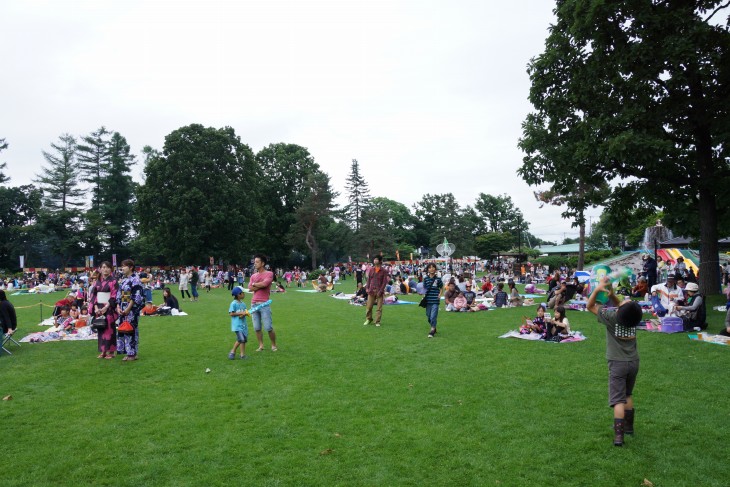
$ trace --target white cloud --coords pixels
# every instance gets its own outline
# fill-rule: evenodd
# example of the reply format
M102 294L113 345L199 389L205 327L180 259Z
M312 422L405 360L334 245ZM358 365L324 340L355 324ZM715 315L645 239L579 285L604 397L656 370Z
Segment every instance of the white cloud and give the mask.
M0 133L11 145L0 157L7 162L13 185L28 183L41 167L43 150L62 133L86 134L102 125L121 132L137 152L145 145L161 148L166 134L190 122L219 127L229 125L256 151L272 142L293 142L307 147L340 190L353 157L358 159L373 192L411 205L426 193L453 192L462 203L470 205L479 193L510 194L538 236L556 239L577 233L555 208L539 209L528 186L515 174L523 156L516 146L522 121L531 108L527 100L529 83L525 68L530 58L540 54L552 15L552 1L532 0L518 2L478 1L261 1L5 1L0 9L0 35L4 73L0 86L5 99Z

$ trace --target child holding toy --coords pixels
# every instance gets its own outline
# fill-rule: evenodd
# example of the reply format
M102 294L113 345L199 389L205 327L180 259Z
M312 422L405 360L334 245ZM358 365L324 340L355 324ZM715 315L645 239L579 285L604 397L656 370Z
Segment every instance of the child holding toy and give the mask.
M244 297L244 292L241 287L237 286L230 292L234 298L229 307L229 316L231 316L231 329L236 335L236 341L228 356L229 360L234 360L236 350L240 349L240 359L246 359L245 350L245 346L247 342L248 332L246 317L248 314L247 307L243 301Z
M545 309L542 305L538 305L536 313L538 314L530 323L529 319L526 319L524 324L520 327L519 334L529 334L533 332L543 334L545 330Z
M614 410L614 446L623 446L625 434L634 435L634 413L633 391L639 370L639 356L636 343L636 327L642 319L642 310L637 302L630 300L619 300L614 292L609 278L603 278L598 284L589 297L587 309L598 317L598 321L606 327L606 355L609 371L609 406ZM610 308L597 302L597 295L602 292L608 293L608 301L616 308Z

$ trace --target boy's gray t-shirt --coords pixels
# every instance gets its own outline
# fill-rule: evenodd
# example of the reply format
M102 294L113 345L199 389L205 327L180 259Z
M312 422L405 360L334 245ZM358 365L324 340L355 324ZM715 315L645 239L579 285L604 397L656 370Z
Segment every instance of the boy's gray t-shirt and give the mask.
M618 324L616 316L618 312L616 308L608 308L601 306L598 311L597 315L598 321L606 327L606 357L608 360L621 361L630 361L639 360L639 356L636 343L636 327L629 327Z

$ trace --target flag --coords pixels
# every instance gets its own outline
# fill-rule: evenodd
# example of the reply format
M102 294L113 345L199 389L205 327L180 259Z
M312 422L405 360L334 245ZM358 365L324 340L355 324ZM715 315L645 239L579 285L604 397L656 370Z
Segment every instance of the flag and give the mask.
M22 269L24 267L24 263L25 259L24 255L20 255L19 257L19 261L20 265L19 267Z
M113 254L112 257L112 263L113 267L116 267L117 265L117 258L116 254Z

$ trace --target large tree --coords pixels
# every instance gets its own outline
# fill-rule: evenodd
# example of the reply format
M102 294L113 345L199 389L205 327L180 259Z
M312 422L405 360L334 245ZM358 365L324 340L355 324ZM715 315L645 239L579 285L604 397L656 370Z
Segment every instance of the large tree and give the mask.
M194 124L175 130L166 137L162 153L150 152L144 172L145 181L138 191L140 231L145 239L145 245L156 247L166 263L177 264L203 263L210 255L234 262L247 261L261 242L261 208L259 204L261 179L252 152L228 126L220 129Z
M357 241L359 245L357 249L361 256L367 254L371 256L378 254L393 256L402 244L411 244L414 240L414 218L406 205L393 200L382 197L377 197L372 199L362 214L360 232Z
M699 284L704 292L711 293L719 290L719 275L717 271L717 197L728 183L728 167L730 127L730 33L726 22L717 16L730 2L710 1L661 1L645 2L589 0L558 0L555 9L557 20L546 41L545 52L530 62L529 69L532 82L529 99L536 109L526 118L521 146L526 153L522 172L550 184L569 175L579 184L597 186L599 181L612 182L613 203L639 198L670 210L676 202L689 205L699 223L701 267Z
M0 268L17 268L19 262L17 255L27 255L30 243L26 237L36 221L41 207L41 192L32 185L9 187L0 186Z
M100 205L98 209L103 225L103 232L109 253L125 252L131 239L135 213L134 208L136 200L135 194L136 186L131 177L131 169L135 162L135 158L126 139L117 132L114 132L109 141L105 166L105 172L100 181Z
M59 142L51 144L52 151L43 151L43 155L47 163L35 180L43 194L42 203L42 209L38 216L38 223L43 233L49 259L58 259L59 264L63 267L73 258L80 255L78 226L79 218L79 208L82 203L78 190L79 184L79 174L76 156L76 139L67 133L59 137Z
M76 139L67 133L59 137L59 142L50 144L53 151L43 151L43 155L46 161L47 165L43 167L41 173L36 177L35 181L43 192L43 204L46 209L53 211L72 211L78 208L82 203L78 194L79 178L79 170L76 158Z
M83 181L89 184L91 188L91 210L99 213L101 204L102 194L102 182L107 173L109 164L109 138L110 132L103 126L97 130L88 135L82 137L77 147L77 153L78 165L82 175Z
M317 170L308 176L304 184L304 198L301 204L295 211L295 220L290 233L290 242L295 246L303 242L307 249L310 256L312 269L317 269L317 260L321 254L320 243L323 231L327 228L331 220L335 206L334 201L337 196L336 192L331 189L329 176L324 172Z
M356 159L352 159L350 174L347 176L345 188L347 193L348 204L344 209L350 224L357 234L360 230L363 214L366 210L371 199L368 185L360 171L359 163Z
M479 193L474 208L480 218L482 227L480 229L480 233L493 232L510 232L516 234L516 230L521 223L524 223L524 218L520 209L516 208L510 195L505 194L495 196L483 193Z
M261 203L271 210L266 211L265 226L265 231L268 237L264 242L263 251L269 255L271 261L276 265L286 262L290 256L291 250L291 245L286 237L296 220L294 211L301 206L306 194L305 184L311 174L319 170L319 166L306 148L295 144L281 143L275 143L263 148L256 155L256 160L262 173L263 191Z
M426 194L413 206L416 219L414 230L416 235L416 246L429 246L434 254L437 245L443 242L445 237L456 246L455 256L473 255L474 240L476 236L474 213L471 207L462 208L452 193L434 195Z

